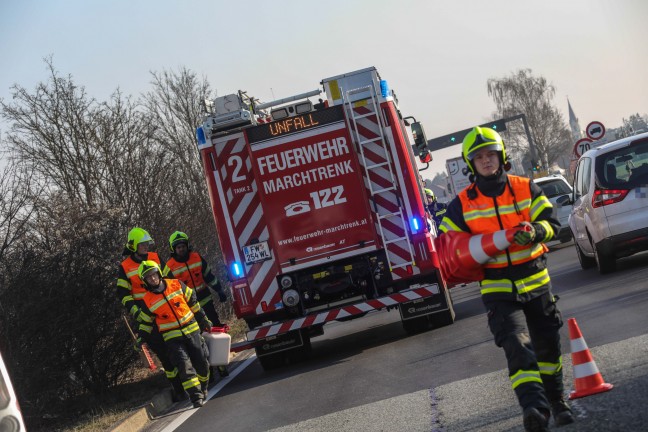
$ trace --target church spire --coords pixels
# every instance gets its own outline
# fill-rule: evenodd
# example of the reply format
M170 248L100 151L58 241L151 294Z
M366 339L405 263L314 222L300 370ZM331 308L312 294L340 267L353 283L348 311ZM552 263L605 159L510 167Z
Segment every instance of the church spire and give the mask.
M573 140L575 142L582 138L582 134L578 119L574 113L568 98L567 97L568 104L569 118L569 122L572 134Z

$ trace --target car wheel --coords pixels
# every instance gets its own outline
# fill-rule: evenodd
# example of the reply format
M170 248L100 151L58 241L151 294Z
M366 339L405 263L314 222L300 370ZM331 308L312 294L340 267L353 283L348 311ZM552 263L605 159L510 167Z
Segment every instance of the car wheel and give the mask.
M604 274L612 272L616 269L616 258L612 255L603 253L600 249L597 248L595 243L592 241L592 245L594 252L596 265L600 274Z
M581 267L581 268L585 270L593 267L597 264L594 258L588 257L584 254L578 244L575 241L575 247Z

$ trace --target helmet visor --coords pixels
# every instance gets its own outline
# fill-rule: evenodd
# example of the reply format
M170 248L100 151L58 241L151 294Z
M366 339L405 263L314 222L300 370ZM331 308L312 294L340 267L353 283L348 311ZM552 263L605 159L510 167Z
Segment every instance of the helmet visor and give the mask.
M473 160L477 153L483 150L488 151L496 151L501 152L503 151L503 147L501 143L493 142L488 142L481 144L470 149L470 151L466 155L467 160Z

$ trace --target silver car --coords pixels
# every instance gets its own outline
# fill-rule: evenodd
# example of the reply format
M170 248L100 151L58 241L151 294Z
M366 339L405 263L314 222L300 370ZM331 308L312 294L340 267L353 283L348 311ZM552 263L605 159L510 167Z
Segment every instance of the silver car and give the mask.
M566 195L572 196L572 188L568 181L560 174L554 174L549 176L533 179L534 183L541 187L542 190L554 207L556 217L560 223L560 229L555 235L556 239L563 243L572 239L572 234L568 222L572 208L571 204L567 203L559 204L558 199Z
M8 372L0 353L0 431L14 432L25 431L25 427L22 416Z
M590 150L581 156L577 164L572 199L559 198L558 202L574 204L568 221L575 240L575 246L582 269L586 269L596 265L601 274L616 270L616 260L648 249L648 132L612 142Z

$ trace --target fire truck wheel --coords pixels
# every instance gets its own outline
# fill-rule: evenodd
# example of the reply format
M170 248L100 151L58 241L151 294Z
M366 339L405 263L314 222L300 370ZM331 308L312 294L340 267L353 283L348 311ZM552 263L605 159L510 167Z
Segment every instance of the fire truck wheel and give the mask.
M446 303L448 306L448 310L439 312L429 315L429 318L433 328L437 328L449 325L455 322L455 315L454 306L452 298L448 289L445 289L445 295Z
M257 357L262 368L266 371L274 370L286 364L287 357L285 351L276 353L259 356Z
M452 307L447 311L439 312L435 314L430 315L430 321L432 325L432 328L437 328L449 325L454 323L455 317Z
M430 328L430 322L427 316L423 316L419 317L413 318L406 320L402 320L402 324L404 329L407 333L411 335L423 332Z

